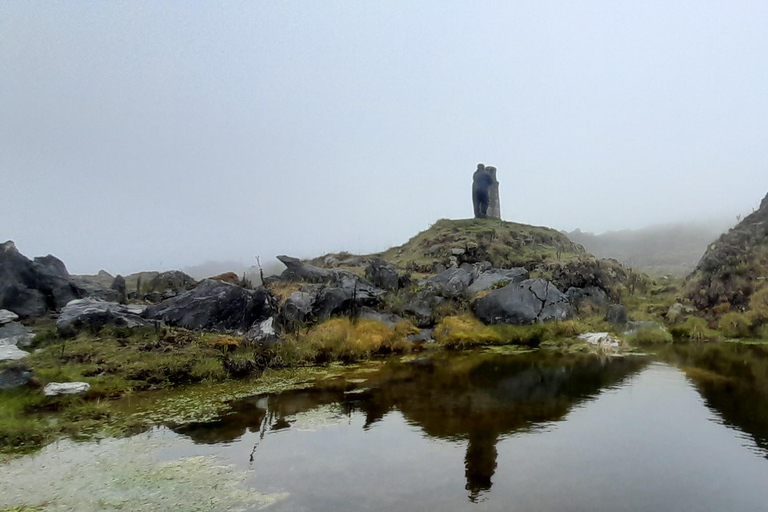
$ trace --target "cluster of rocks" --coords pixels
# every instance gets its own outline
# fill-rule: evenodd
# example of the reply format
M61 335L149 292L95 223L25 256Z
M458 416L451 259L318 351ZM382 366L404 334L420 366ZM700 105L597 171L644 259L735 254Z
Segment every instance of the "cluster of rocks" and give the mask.
M60 309L72 300L85 296L86 291L75 285L62 262L51 255L30 260L20 253L11 240L0 245L0 308L12 311L20 317L29 317L40 316L48 312Z
M393 324L405 317L421 328L432 328L439 319L438 310L452 311L451 302L471 302L473 313L486 324L506 323L521 324L570 318L579 305L588 302L595 308L608 310L613 302L605 290L594 284L594 278L581 279L585 287L570 286L564 293L554 283L544 279L529 279L529 272L524 268L498 269L485 262L471 264L466 263L441 270L432 277L413 284L409 275L400 275L392 264L378 258L371 259L365 268L365 278L338 268L321 268L294 258L279 256L287 268L281 276L273 278L271 282L280 281L303 282L302 290L292 293L281 307L280 324L288 328L323 320L329 317L353 313L389 324ZM398 300L386 300L394 296Z
M18 347L27 348L34 339L34 335L29 329L18 322L19 316L9 310L0 309L0 362L21 360L30 354L26 351Z

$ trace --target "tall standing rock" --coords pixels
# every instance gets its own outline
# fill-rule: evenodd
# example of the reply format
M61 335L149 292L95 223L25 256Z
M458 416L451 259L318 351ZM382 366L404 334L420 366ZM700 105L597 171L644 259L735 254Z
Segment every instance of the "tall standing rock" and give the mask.
M493 183L489 190L489 207L487 213L487 218L501 219L500 199L499 192L499 183L497 179L497 169L494 167L486 167L493 179Z

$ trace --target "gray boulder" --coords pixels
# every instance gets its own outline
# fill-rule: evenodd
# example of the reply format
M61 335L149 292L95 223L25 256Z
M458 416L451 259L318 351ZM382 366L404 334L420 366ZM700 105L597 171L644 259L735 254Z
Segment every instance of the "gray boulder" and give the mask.
M123 305L113 302L108 302L92 297L71 301L62 311L57 321L57 329L60 334L68 336L73 335L84 328L98 329L107 325L112 325L129 328L133 328L151 325L153 324L141 316L145 313L146 307L137 305Z
M426 286L433 290L435 294L448 298L457 297L463 294L472 283L474 277L472 271L465 267L454 267L441 272L425 282Z
M584 306L591 305L594 309L603 310L610 305L612 301L606 292L601 288L594 286L588 286L583 288L570 287L565 294L576 310L580 311Z
M314 300L313 295L309 293L300 291L291 293L291 294L282 307L281 312L281 319L283 324L290 329L294 329L312 320Z
M14 345L22 347L26 347L30 345L35 338L35 334L28 328L17 322L11 322L4 325L0 326L0 345Z
M396 324L404 320L403 318L399 316L392 313L383 313L375 311L369 308L362 308L359 314L359 318L363 318L377 321L386 325L391 328L395 328Z
M28 368L20 364L16 364L0 369L0 390L5 390L18 388L30 384L33 378L33 372Z
M245 338L252 343L264 346L269 346L284 342L278 334L277 327L277 323L275 317L271 317L263 321L255 323L247 332Z
M387 290L397 290L400 282L400 277L395 269L393 265L379 258L376 258L371 260L365 270L366 278L376 287Z
M511 269L492 269L481 272L471 285L467 289L467 295L472 296L483 291L489 290L500 284L518 283L528 279L529 274L527 270L523 268L513 268Z
M246 332L255 322L262 322L273 315L270 292L262 288L255 290L248 290L237 285L219 281L207 279L195 288L147 309L145 317L152 320L159 320L169 325L182 327L193 330L230 331Z
M347 314L364 306L375 306L386 292L374 287L355 277L347 276L341 276L336 286L325 287L316 294L313 301L313 315L317 320L322 321L334 316Z
M4 309L0 309L0 326L1 326L19 319L18 315L10 311Z
M447 299L436 295L425 290L407 299L402 309L404 314L412 318L415 324L421 328L430 327L434 325L436 321L435 309Z
M63 307L70 301L84 296L85 292L74 284L61 260L49 255L31 261L20 253L12 241L0 244L0 309L10 310L21 317L41 316L48 311L57 310Z
M571 306L566 296L547 280L539 278L515 283L493 291L484 297L474 301L472 306L476 316L486 324L509 324L522 325L553 320L564 320L570 317L572 312Z
M4 345L0 344L0 362L11 361L16 361L24 358L30 355L30 353L20 349L15 345L10 344L8 345Z

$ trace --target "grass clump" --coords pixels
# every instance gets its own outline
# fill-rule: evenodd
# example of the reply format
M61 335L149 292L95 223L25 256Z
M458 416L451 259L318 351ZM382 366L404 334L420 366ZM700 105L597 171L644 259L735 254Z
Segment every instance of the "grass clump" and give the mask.
M438 344L450 348L465 348L484 345L521 345L535 347L546 341L553 341L576 337L580 334L592 330L589 324L579 320L545 323L537 323L529 325L496 325L486 326L478 319L470 315L445 317L435 329L435 339Z
M688 317L685 321L677 325L669 327L669 331L675 340L680 340L701 342L708 341L717 341L722 338L719 332L709 327L705 319L697 317Z
M461 316L451 316L443 318L436 328L434 334L436 342L441 345L452 348L464 348L477 345L501 344L502 336L491 327L485 325L476 318L470 315L463 315Z
M626 336L625 341L632 345L649 345L670 343L674 341L672 334L668 331L659 327L649 326L643 326L632 333Z
M403 352L409 350L411 345L405 338L408 334L412 333L413 327L402 322L393 328L372 319L359 319L355 321L348 318L334 318L315 326L297 340L297 343L304 344L315 362L342 361L348 362L366 359L376 354Z

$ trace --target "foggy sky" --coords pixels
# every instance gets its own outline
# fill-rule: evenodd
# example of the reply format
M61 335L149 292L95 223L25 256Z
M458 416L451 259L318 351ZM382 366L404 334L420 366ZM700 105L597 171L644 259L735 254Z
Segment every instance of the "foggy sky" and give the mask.
M401 243L439 218L471 217L470 177L478 161L497 166L505 220L599 232L681 220L728 217L751 211L768 190L768 5L764 2L669 1L548 1L226 2L38 2L11 0L0 3L0 241L12 238L27 256L55 254L75 273L175 268L211 260L267 260L281 252L306 257L332 251L371 252Z

